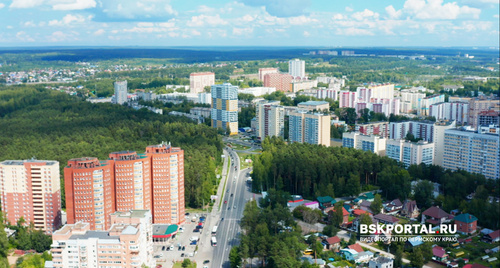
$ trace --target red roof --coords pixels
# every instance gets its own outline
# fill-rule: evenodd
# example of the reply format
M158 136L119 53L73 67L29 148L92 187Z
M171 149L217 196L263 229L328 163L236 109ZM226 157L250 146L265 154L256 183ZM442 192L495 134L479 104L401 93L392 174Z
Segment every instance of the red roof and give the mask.
M436 246L432 248L433 255L441 258L446 254L446 252L442 247Z
M348 216L349 214L345 208L343 207L342 206L343 212L343 216ZM332 210L335 211L335 209Z
M500 230L497 230L487 235L491 237L491 239L495 239L499 237L500 235Z
M467 264L462 267L464 268L487 268L489 267L479 264Z
M370 214L370 213L364 210L360 209L356 209L352 211L355 216L357 216L367 213L365 214Z
M426 216L428 216L436 219L447 218L449 217L449 214L444 211L440 208L436 206L433 206L422 213Z
M340 238L336 236L328 238L325 240L329 243L327 244L333 245L339 243L340 243Z
M352 249L358 252L358 253L363 252L364 252L364 251L360 245L356 243L357 244L349 245L348 248L351 249Z

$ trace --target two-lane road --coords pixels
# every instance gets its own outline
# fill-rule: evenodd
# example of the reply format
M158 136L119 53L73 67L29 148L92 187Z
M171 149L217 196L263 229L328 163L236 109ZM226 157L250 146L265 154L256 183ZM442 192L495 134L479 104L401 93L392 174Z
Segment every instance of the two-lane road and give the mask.
M246 169L240 172L239 157L234 151L229 150L231 161L235 165L231 167L226 187L227 191L224 193L224 197L222 202L227 201L227 204L222 205L216 238L218 243L214 250L211 267L229 267L229 253L232 246L238 245L238 235L241 230L239 224L240 220L242 217L245 204L252 196L246 183L246 179L249 169Z

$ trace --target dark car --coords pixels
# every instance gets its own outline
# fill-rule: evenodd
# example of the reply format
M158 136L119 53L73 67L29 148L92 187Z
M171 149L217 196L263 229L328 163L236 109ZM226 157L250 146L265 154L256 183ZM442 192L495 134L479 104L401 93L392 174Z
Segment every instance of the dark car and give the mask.
M230 210L230 207L228 207L228 210Z
M233 193L232 192L230 196L233 197Z
M162 249L162 251L165 251L165 246L163 246Z
M222 221L225 219L222 217L221 220Z
M182 252L181 257L184 257L184 253L183 254Z
M183 246L182 249L182 251L185 251L185 246Z
M181 251L182 247L180 245L178 248L178 251Z
M200 232L200 229L197 229L197 228L192 231L194 232Z
M197 241L193 241L189 244L192 245L196 245L197 243Z
M204 260L203 264L207 264L211 261L208 260Z

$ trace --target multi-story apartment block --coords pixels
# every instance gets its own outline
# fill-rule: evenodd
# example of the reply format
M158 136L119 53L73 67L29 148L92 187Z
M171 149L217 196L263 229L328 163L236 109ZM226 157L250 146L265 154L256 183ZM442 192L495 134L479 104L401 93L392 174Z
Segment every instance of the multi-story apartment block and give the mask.
M441 120L442 121L437 121L434 125L433 135L434 151L434 160L433 164L436 165L443 166L443 165L444 143L445 131L449 129L452 129L456 127L455 121L451 121Z
M401 93L401 107L400 111L403 113L410 113L417 110L418 108L419 103L422 99L426 97L425 93L414 92L407 90L402 90Z
M148 146L145 154L151 158L152 182L152 213L155 224L183 224L185 220L184 176L184 151L177 147L173 147L169 144L162 143L158 145Z
M358 87L356 91L357 93L358 101L363 102L369 102L372 98L385 99L393 99L394 97L394 84L372 84L374 85L370 85L367 87Z
M264 81L264 78L266 74L275 74L279 73L279 72L278 68L259 68L258 72L259 78L260 81Z
M221 85L213 85L211 89L212 97L211 113L212 127L217 128L221 128L227 131L230 135L234 135L238 134L238 86L233 86L229 83L225 83Z
M355 131L361 133L359 134L368 135L376 135L380 136L384 138L388 138L389 136L389 122L388 122L382 121L384 122L375 122L360 124L356 124L355 129Z
M210 108L198 107L194 107L190 109L190 114L203 117L205 118L209 118L211 114L211 110Z
M114 99L114 103L119 104L125 104L123 103L127 102L127 96L128 92L127 87L127 82L126 80L124 81L118 81L114 83L114 88L115 94Z
M328 146L330 146L330 130L331 126L330 121L330 116L317 113L312 113L304 111L299 111L295 112L290 112L289 117L289 141L294 142L314 144L318 144Z
M246 88L238 89L238 93L246 94L250 94L256 97L258 97L262 96L266 94L270 94L276 91L276 88L272 87L253 87L249 88Z
M404 139L410 132L415 138L419 138L429 142L434 142L434 122L426 121L407 121L405 122L393 122L389 123L389 139Z
M292 81L291 85L292 89L292 92L297 92L311 89L317 87L318 82L316 81L318 80L295 80L297 81Z
M454 170L461 169L469 172L482 174L486 177L492 179L500 179L500 141L498 133L494 134L488 133L477 133L461 129L449 129L445 130L444 141L443 163L443 167Z
M477 125L478 127L483 126L496 125L500 125L500 112L492 110L487 110L489 111L483 111L478 113L478 121Z
M108 215L116 211L115 194L115 187L113 163L109 161L100 161L96 158L88 157L83 158L78 158L69 160L67 165L64 169L67 218L68 224L74 224L79 221L90 223L89 228L92 230L105 230L110 227Z
M339 107L342 108L346 107L347 108L355 108L355 106L357 102L358 97L357 96L357 92L344 91L340 91L339 94Z
M200 73L191 73L190 76L190 93L199 94L197 93L202 93L206 90L204 88L207 86L211 86L215 84L215 74L211 72L204 72Z
M110 162L113 162L115 179L115 189L116 211L128 211L134 209L147 210L151 210L151 188L151 169L150 158L143 154L138 154L133 151L112 152L109 156Z
M256 114L257 124L256 129L257 137L263 140L267 136L276 136L284 138L284 113L285 115L284 107L280 105L280 101L262 101L256 104Z
M11 224L15 225L21 217L25 220L25 225L33 223L35 228L43 231L47 234L53 233L61 224L61 202L60 179L59 162L55 161L50 161L30 159L31 160L7 160L0 163L0 186L1 206L5 220Z
M293 80L292 76L288 74L271 73L269 74L264 75L264 87L272 87L276 88L277 91L288 92L292 91L292 86L291 84Z
M338 99L339 90L335 89L318 89L316 93L316 98L321 99L331 99L335 101L339 100Z
M342 146L348 148L354 148L359 149L365 151L370 151L376 154L381 155L385 155L386 145L386 138L378 136L372 135L364 135L357 132L348 132L343 134L342 141Z
M289 61L289 73L294 79L298 78L301 79L306 77L305 74L305 61L303 61L298 59L294 59Z
M386 156L401 162L407 167L414 164L419 165L420 163L424 163L430 166L433 162L434 150L434 144L430 143L426 141L413 142L402 140L387 140L386 145Z
M417 111L417 114L420 116L428 116L429 114L429 110L431 105L445 101L445 96L443 95L432 95L419 100Z
M500 101L498 98L488 97L486 97L482 96L484 97L474 98L470 99L469 104L469 111L468 116L469 114L468 123L474 128L478 127L477 126L479 113L485 111L487 111L494 107L499 105Z
M317 77L316 80L320 83L328 84L328 89L332 89L339 90L343 87L345 86L345 81L346 80L333 77Z
M442 102L440 103L432 104L429 109L429 113L428 115L436 118L436 120L454 120L458 124L467 124L468 118L468 113L469 109L468 107L468 103L460 102Z
M320 111L329 110L330 107L329 102L325 101L305 101L307 102L302 102L297 104L297 108L310 111L315 111L313 110Z
M68 224L54 233L52 239L51 251L53 258L53 267L75 268L86 267L121 267L126 268L153 267L157 264L153 257L153 249L151 215L150 211L146 210L136 210L124 213L116 213L111 216L112 226L106 231L92 231L89 223L79 222L72 224Z
M371 110L375 112L376 113L384 113L389 118L390 114L399 115L400 107L400 99L396 98L389 99L383 98L372 98L371 97L370 102L372 105Z

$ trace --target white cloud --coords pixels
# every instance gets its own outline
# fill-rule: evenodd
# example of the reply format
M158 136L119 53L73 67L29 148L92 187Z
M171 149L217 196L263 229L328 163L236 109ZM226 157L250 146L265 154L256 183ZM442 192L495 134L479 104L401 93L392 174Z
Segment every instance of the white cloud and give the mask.
M28 27L36 27L36 24L32 21L28 21L24 23L23 26Z
M55 2L53 6L54 11L55 10L80 10L85 9L92 8L96 7L96 1L94 0L72 0L66 1L68 0L63 0L61 1L53 1L51 2Z
M167 34L171 37L178 37L179 35L179 33L174 32L170 32Z
M0 4L0 9L6 6L4 5L6 4L0 3Z
M316 23L320 22L316 19L315 19L302 15L297 17L292 17L288 18L288 21L290 25L303 25L311 23Z
M34 42L35 40L25 32L23 31L21 31L16 33L16 38L23 42Z
M418 19L456 19L460 17L467 18L479 18L481 10L476 8L472 8L468 6L460 6L455 2L443 4L443 0L407 0L404 5L403 11L413 16Z
M337 13L338 14L334 14L332 18L334 20L341 20L346 19L346 16L345 16L341 14Z
M191 32L190 33L194 36L198 36L202 34L198 31L196 30L195 30L191 30Z
M309 7L311 2L310 0L237 0L243 3L248 6L265 7L265 9L270 15L280 17L287 17L298 16L304 14L305 9Z
M178 14L172 7L169 0L143 0L139 1L131 0L107 0L103 1L99 1L99 5L100 9L97 13L96 18L101 21L162 21Z
M304 31L303 34L304 37L309 37L311 35L308 31Z
M220 18L219 14L218 14L214 16L204 15L203 14L198 16L193 16L190 21L189 20L186 24L191 27L202 27L206 25L207 23L210 27L211 26L225 25L229 23L221 18Z
M81 15L77 15L67 14L67 15L63 17L63 19L59 21L57 20L53 20L49 21L48 25L51 26L65 26L69 25L73 23L82 23L92 18L92 16L90 16L86 18Z
M217 9L209 7L205 5L202 5L198 7L197 11L200 13L210 13L212 14L217 11L215 10Z
M44 1L45 0L13 0L10 6L8 7L13 8L31 8L42 5Z
M253 28L238 28L234 27L232 33L234 35L248 35L253 33Z
M498 19L500 17L499 14L495 14L494 16L493 14L493 17Z
M100 29L96 31L92 34L96 36L97 36L101 35L105 33L105 30L104 29Z
M48 41L52 42L56 42L71 41L79 39L76 36L79 34L76 32L69 32L65 33L61 31L58 31L54 32L49 36L47 38Z
M10 25L6 26L7 29L13 29L14 27Z
M248 14L246 14L246 15L242 17L242 20L245 22L250 22L255 20L255 17L252 16Z
M379 16L379 14L368 9L365 9L365 10L361 12L357 12L352 15L353 18L360 21L368 18L372 18L377 19Z
M353 10L353 8L349 7L345 7L345 11L350 12L354 11Z
M336 33L340 35L355 36L372 36L375 34L370 31L365 29L355 28L347 28L343 29L337 29Z
M390 5L386 7L385 10L389 16L389 18L397 19L398 18L401 16L402 12L401 10L396 11L394 7L391 5Z

